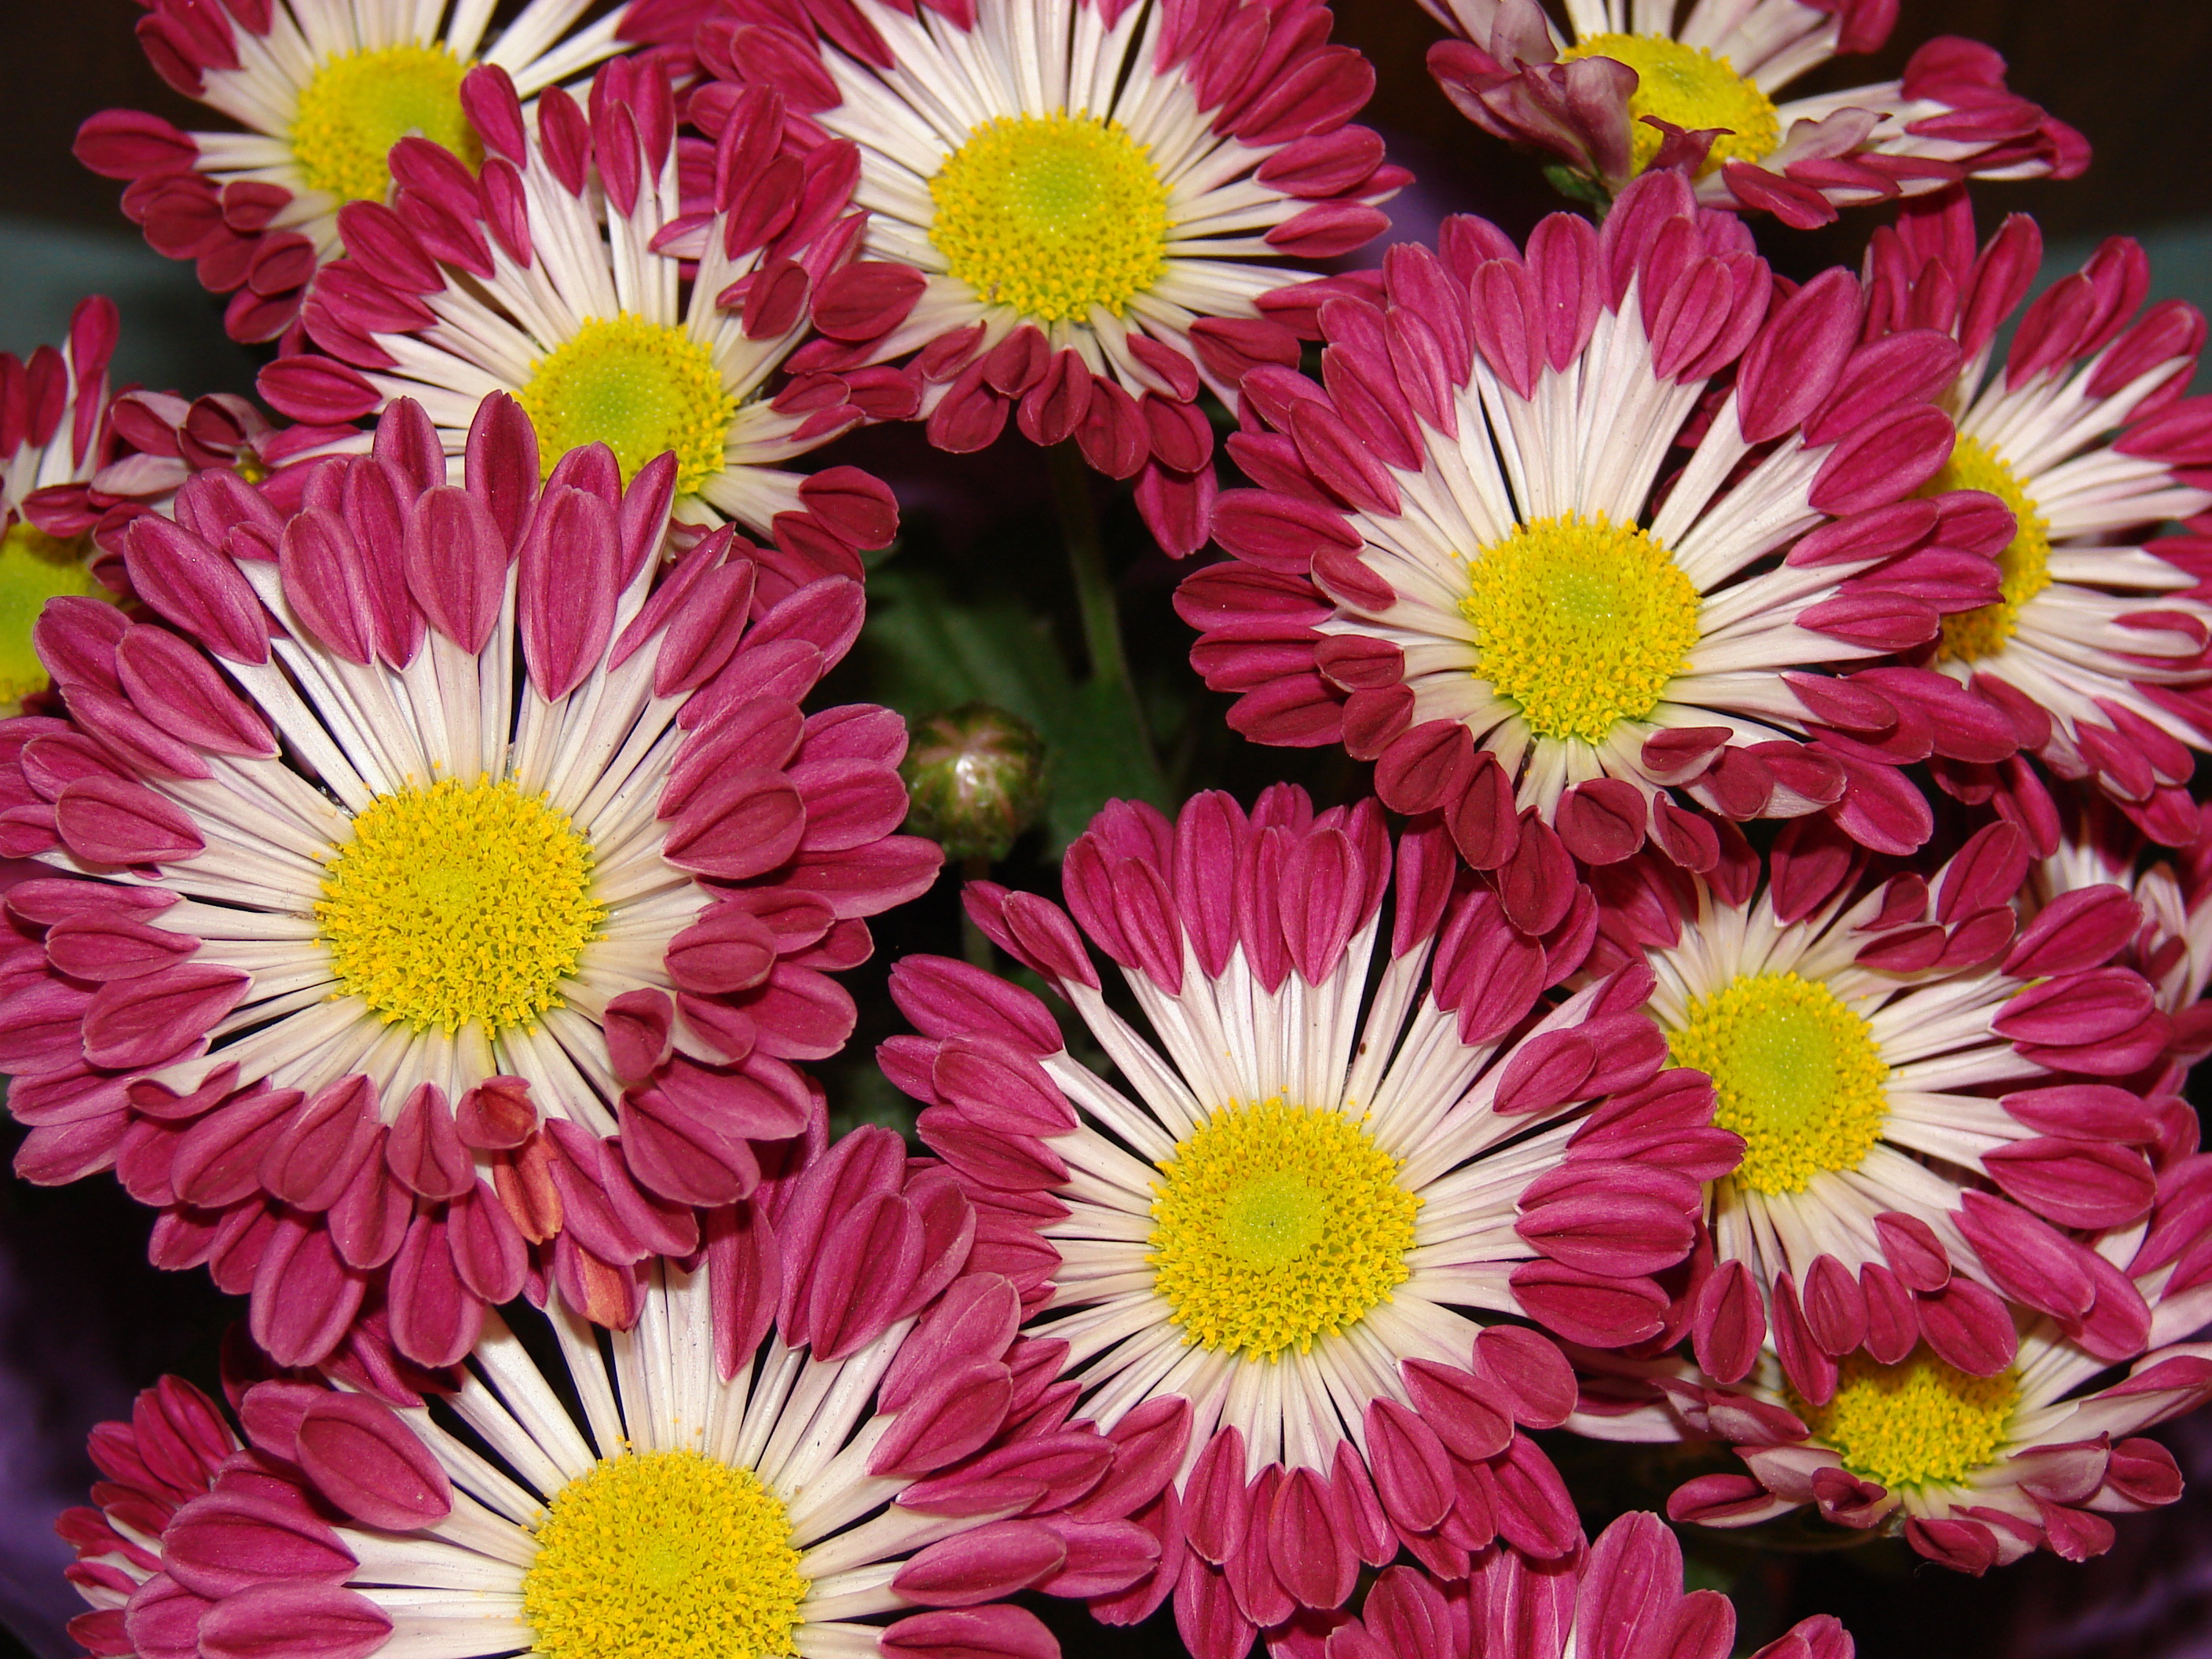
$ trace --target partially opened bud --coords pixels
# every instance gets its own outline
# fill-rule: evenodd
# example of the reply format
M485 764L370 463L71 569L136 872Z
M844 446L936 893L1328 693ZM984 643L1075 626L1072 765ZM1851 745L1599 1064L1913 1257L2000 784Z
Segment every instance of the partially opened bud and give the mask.
M1045 803L1046 744L1034 727L1019 717L988 703L975 702L918 720L901 771L911 794L907 830L938 840L950 860L1004 858L1016 839L1040 817Z

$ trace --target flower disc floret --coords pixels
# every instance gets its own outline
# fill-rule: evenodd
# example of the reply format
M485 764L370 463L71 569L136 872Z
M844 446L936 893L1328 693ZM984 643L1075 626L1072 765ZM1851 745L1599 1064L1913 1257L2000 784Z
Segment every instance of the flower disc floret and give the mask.
M1998 556L2001 598L1993 604L1944 617L1938 660L1973 662L1998 653L2017 632L2022 607L2051 585L2050 526L2009 465L1993 449L1975 438L1960 435L1946 465L1923 493L1966 489L1984 491L1999 497L2015 517L2016 534Z
M791 1654L806 1585L784 1504L750 1471L680 1449L610 1458L554 1495L548 1517L538 1528L538 1553L522 1583L522 1603L538 1653L548 1659L760 1659Z
M1817 1407L1793 1399L1792 1408L1808 1426L1814 1438L1834 1449L1849 1471L1891 1490L1962 1481L1994 1462L2008 1442L2012 1416L2021 1395L2018 1376L2012 1369L1984 1378L1958 1370L1922 1347L1896 1364L1882 1364L1860 1352L1841 1360L1836 1392L1827 1405Z
M612 450L626 480L665 452L678 457L678 493L692 494L724 469L727 435L739 402L725 386L710 349L679 326L657 324L626 311L611 319L587 318L571 337L540 360L517 396L540 435L542 471L547 476L563 452L603 441Z
M934 214L927 234L953 275L987 299L1042 321L1086 320L1095 307L1121 318L1132 301L1159 282L1166 265L1169 193L1146 152L1118 122L1061 111L1043 116L1002 116L978 125L928 183Z
M87 547L82 541L55 538L25 520L9 526L0 544L0 713L17 713L23 699L46 689L50 679L33 646L33 629L47 599L67 596L109 597L87 565Z
M1704 171L1712 171L1729 160L1758 163L1777 149L1782 133L1777 105L1753 82L1735 70L1728 57L1662 36L1605 33L1580 41L1560 54L1561 61L1601 57L1624 64L1638 74L1638 86L1628 100L1633 170L1638 173L1650 165L1664 142L1664 134L1644 121L1647 115L1690 131L1718 128L1727 130L1711 146Z
M289 143L307 185L344 199L382 200L391 187L388 152L403 137L417 134L476 163L481 160L481 145L462 109L459 83L470 66L441 45L412 43L337 54L321 64L299 92Z
M1322 1334L1348 1328L1405 1280L1419 1198L1398 1183L1399 1161L1378 1146L1360 1123L1340 1111L1292 1106L1279 1099L1219 1108L1182 1141L1160 1169L1149 1243L1157 1291L1170 1304L1187 1343L1272 1360L1293 1346L1304 1353Z
M1520 709L1530 729L1540 738L1601 742L1619 721L1649 715L1698 638L1699 598L1694 586L1662 544L1640 526L1571 513L1522 525L1474 556L1466 567L1469 592L1459 608L1475 632L1479 675Z
M1880 1139L1887 1114L1885 1087L1889 1072L1866 1019L1845 1006L1827 985L1792 973L1740 975L1718 991L1692 1004L1684 1026L1668 1035L1674 1062L1705 1072L1714 1080L1717 1125L1742 1136L1747 1145L1733 1181L1762 1194L1802 1193L1816 1173L1856 1170Z
M508 781L482 778L471 784L451 779L381 796L355 817L353 838L331 858L314 915L343 992L358 996L385 1021L453 1031L474 1020L493 1031L531 1024L561 1001L560 983L576 972L584 945L598 935L607 912L592 896L593 850L562 811Z

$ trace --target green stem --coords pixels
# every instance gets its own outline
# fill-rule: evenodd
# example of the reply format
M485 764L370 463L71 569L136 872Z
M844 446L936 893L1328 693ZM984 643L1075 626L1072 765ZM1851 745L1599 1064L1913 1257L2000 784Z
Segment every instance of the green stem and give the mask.
M1150 776L1156 783L1163 777L1151 741L1148 726L1133 686L1124 647L1114 585L1108 571L1091 489L1091 473L1074 441L1064 441L1048 451L1051 482L1076 591L1092 678L1121 702Z
M994 972L997 965L993 943L975 921L963 903L961 919L963 957L969 964ZM963 859L961 867L962 885L990 878L992 865L988 857L978 854Z
M1076 444L1069 441L1048 450L1052 485L1079 605L1087 651L1095 678L1119 688L1129 685L1129 672L1121 636L1116 599L1107 570L1091 486L1090 474Z

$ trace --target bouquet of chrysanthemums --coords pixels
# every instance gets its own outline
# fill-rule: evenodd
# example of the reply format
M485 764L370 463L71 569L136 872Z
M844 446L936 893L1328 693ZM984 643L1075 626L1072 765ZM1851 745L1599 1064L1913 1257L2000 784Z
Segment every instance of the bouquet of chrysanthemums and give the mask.
M1975 216L1972 180L2071 178L2088 151L1971 40L1929 39L1894 81L1791 99L1799 76L1891 34L1896 0L1431 0L1441 94L1560 198L1521 236L1466 213L1395 241L1384 205L1413 182L1363 119L1376 75L1312 0L143 0L143 47L206 130L121 108L84 123L75 151L258 358L258 399L111 385L117 308L88 297L62 342L1 366L0 1053L20 1183L113 1180L146 1212L152 1263L237 1297L197 1380L166 1376L91 1440L102 1481L61 1519L90 1654L153 1659L1048 1659L1071 1650L1299 1659L1848 1659L1853 1605L1778 1595L1789 1564L1840 1546L1970 1576L2100 1556L2184 1489L2166 1423L2211 1396L2212 1166L2182 1087L2212 1036L2212 820L2190 786L2212 733L2212 399L2186 396L2206 330L2122 238L2039 293L2036 223ZM1790 240L1859 216L1863 259L1808 275ZM1024 504L1012 545L976 530L988 498Z

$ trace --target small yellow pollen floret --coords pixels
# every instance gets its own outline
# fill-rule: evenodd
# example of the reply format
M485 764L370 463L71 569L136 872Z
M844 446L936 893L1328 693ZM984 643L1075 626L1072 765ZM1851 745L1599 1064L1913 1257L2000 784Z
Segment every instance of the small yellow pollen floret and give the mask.
M799 1608L808 1591L785 1506L749 1469L727 1466L687 1450L614 1456L558 1491L537 1532L538 1553L522 1583L523 1613L533 1638L532 1651L546 1659L761 1659L792 1654Z
M1771 100L1748 78L1737 73L1728 58L1662 36L1607 33L1583 40L1560 54L1561 61L1600 57L1624 64L1637 72L1639 84L1628 101L1633 171L1642 173L1664 143L1664 135L1643 119L1649 115L1690 131L1727 129L1710 149L1705 173L1730 161L1759 163L1778 147L1781 136L1778 111Z
M1999 497L2016 517L2016 535L1998 556L2001 599L1990 605L1945 617L1942 622L1938 660L1976 661L1999 653L2016 632L2022 607L2051 585L2049 525L2002 455L1974 438L1960 436L1947 465L1923 490L1924 495L1960 489L1982 490Z
M609 445L626 480L665 452L676 453L678 495L695 494L726 465L726 442L739 400L726 388L710 349L679 326L655 324L626 311L611 319L587 318L572 337L539 360L518 398L536 428L545 476L567 451L599 442Z
M1887 1067L1866 1019L1844 1005L1826 984L1790 973L1739 975L1714 994L1692 1003L1686 1024L1668 1039L1674 1063L1706 1072L1714 1080L1717 1124L1745 1138L1747 1152L1731 1179L1759 1193L1803 1192L1815 1172L1855 1170L1880 1139L1887 1116Z
M1827 1406L1816 1407L1793 1397L1790 1407L1809 1427L1813 1439L1834 1449L1849 1471L1891 1490L1962 1481L1994 1462L2008 1441L2010 1421L2020 1398L2019 1378L2013 1370L1986 1378L1958 1370L1923 1347L1896 1364L1885 1365L1858 1352L1840 1360L1837 1391Z
M380 796L353 819L353 837L331 857L314 914L343 992L359 996L384 1020L452 1032L475 1020L491 1030L528 1026L561 1001L560 983L576 971L583 946L599 934L607 911L592 898L592 848L562 811L511 782L483 778L471 785L450 779Z
M934 210L928 234L953 276L971 285L984 298L1039 321L1085 320L1094 305L1121 317L1131 301L1158 283L1166 265L1169 191L1142 146L1117 122L1060 111L1044 116L998 117L977 125L928 183Z
M9 526L0 544L0 718L21 714L23 700L48 688L49 678L33 646L33 630L46 600L58 596L88 596L112 600L112 596L92 574L88 565L88 543L53 538L25 520Z
M1147 1261L1155 1267L1155 1288L1170 1304L1188 1343L1272 1361L1291 1346L1306 1352L1317 1337L1350 1327L1405 1280L1420 1200L1395 1179L1401 1162L1379 1147L1358 1121L1333 1109L1293 1107L1279 1099L1219 1108L1188 1135L1159 1169Z
M1540 738L1601 742L1619 720L1642 719L1657 704L1668 683L1683 671L1698 634L1699 595L1662 544L1638 526L1571 513L1516 526L1505 538L1482 549L1467 566L1470 592L1459 608L1473 628L1480 659L1474 672L1502 697L1517 705L1531 730Z
M289 138L295 158L308 186L347 199L383 200L392 185L387 157L392 146L409 135L419 135L456 153L473 167L482 161L481 143L462 110L459 88L470 65L438 44L410 44L338 54L322 62L300 91Z

